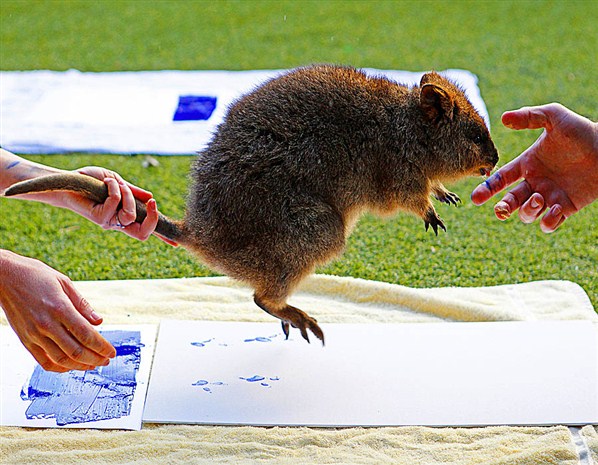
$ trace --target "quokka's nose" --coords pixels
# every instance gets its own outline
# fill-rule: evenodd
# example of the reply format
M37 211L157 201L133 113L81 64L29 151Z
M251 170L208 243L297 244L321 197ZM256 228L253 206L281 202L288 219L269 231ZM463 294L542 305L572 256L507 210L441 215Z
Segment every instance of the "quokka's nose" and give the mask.
M490 163L494 166L498 163L499 157L498 151L494 145L495 144L490 143L490 147L488 149L489 159Z

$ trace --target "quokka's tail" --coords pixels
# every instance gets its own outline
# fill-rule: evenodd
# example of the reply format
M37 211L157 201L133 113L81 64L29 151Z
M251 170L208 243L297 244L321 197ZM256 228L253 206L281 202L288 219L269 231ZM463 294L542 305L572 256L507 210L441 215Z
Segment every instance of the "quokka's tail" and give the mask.
M53 191L68 191L77 192L97 203L103 203L108 197L108 189L105 183L95 178L78 173L66 172L43 176L31 179L14 184L5 191L4 196L8 197L27 193ZM175 242L180 242L183 236L181 224L159 213L159 219L155 231L162 236ZM147 215L146 206L136 198L136 222L142 223Z

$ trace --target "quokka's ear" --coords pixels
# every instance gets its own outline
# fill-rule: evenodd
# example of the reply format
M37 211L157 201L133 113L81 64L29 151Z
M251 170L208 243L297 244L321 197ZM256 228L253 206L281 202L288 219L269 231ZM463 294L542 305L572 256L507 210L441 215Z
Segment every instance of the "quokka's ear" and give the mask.
M433 121L438 121L444 117L451 119L453 118L454 103L450 93L436 84L432 83L424 83L420 89L420 104L426 116Z

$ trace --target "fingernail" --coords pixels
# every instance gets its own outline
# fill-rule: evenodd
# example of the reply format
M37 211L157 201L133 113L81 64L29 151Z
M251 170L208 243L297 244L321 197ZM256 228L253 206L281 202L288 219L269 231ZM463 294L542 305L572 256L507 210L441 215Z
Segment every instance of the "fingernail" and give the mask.
M562 213L562 208L560 205L556 204L551 207L550 212L554 215L560 216Z
M499 220L505 220L509 218L510 216L510 212L508 206L505 202L500 202L495 205L494 210L496 215Z
M508 113L510 112L504 112L501 117L501 121L505 127L509 128L510 129L514 129L513 124L509 119L510 114Z
M534 209L536 209L540 207L540 203L538 201L535 197L532 197L530 203L531 207Z
M102 319L102 317L98 315L95 311L92 311L90 315L90 318L95 321L103 320Z

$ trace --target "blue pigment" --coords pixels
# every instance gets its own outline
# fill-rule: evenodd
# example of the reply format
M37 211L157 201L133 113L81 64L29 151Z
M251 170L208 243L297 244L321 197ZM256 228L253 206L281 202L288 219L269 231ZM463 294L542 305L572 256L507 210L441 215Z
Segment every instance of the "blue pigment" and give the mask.
M210 340L207 340L199 342L193 342L189 343L193 346L198 347L205 347L207 343L211 342L212 340L213 339L208 339Z
M20 161L16 160L18 161L14 161L7 166L6 168L7 170L13 168L13 167L18 165L19 163L20 165Z
M173 121L187 121L208 120L216 107L217 97L203 96L185 95L187 96L180 96L177 108L173 117Z
M118 418L129 415L137 383L136 376L140 362L142 345L139 331L104 331L100 333L115 347L117 353L108 366L102 367L87 371L72 371L64 373L47 372L37 364L29 381L22 389L21 398L31 402L25 413L28 419L40 419L55 418L57 425L63 425Z
M202 390L211 394L212 392L212 388L208 387L208 385L213 386L220 386L225 385L225 383L220 381L214 382L210 382L206 380L199 380L192 384L192 386L198 386L202 387Z
M260 342L271 342L271 339L266 337L255 337L257 338L249 339L245 339L244 342L255 342L253 341Z
M239 378L250 382L255 382L262 381L266 378L265 377L257 375L254 375L254 376L250 378L245 378L241 377Z
M273 339L279 335L276 334L271 336L265 337L257 337L249 339L245 339L244 342L272 342L272 338Z
M269 378L259 375L255 375L250 378L239 377L239 379L244 380L251 383L255 383L259 382L260 385L266 387L271 387L271 383L265 381L278 381L281 379L278 377L269 377Z

